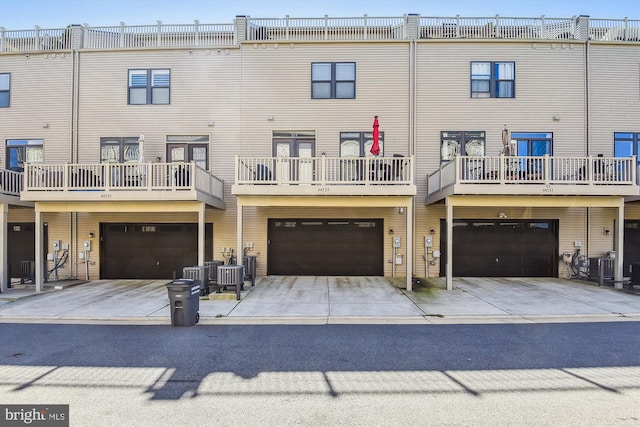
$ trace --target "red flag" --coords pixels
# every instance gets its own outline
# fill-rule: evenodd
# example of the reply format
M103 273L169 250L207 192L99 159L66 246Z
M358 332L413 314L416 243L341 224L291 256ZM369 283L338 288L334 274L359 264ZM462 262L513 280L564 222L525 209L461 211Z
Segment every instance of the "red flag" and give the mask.
M373 129L373 143L370 151L372 155L376 156L380 154L379 137L379 127L378 116L374 116Z

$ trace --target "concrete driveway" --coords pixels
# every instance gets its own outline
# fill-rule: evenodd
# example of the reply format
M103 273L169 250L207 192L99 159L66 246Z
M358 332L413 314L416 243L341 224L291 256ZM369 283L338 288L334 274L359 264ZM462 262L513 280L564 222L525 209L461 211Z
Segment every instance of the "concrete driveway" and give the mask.
M388 323L554 322L565 321L640 320L640 295L597 286L591 283L549 278L455 278L453 291L445 291L443 280L433 279L430 286L421 287L409 292L403 289L403 280L378 277L326 277L270 276L258 278L255 288L246 283L240 302L236 300L234 292L210 295L216 299L200 298L199 305L201 323L339 323L343 322ZM47 286L45 292L36 295L33 288L12 288L6 293L0 294L0 321L128 322L170 324L170 311L166 280L98 280L85 283Z

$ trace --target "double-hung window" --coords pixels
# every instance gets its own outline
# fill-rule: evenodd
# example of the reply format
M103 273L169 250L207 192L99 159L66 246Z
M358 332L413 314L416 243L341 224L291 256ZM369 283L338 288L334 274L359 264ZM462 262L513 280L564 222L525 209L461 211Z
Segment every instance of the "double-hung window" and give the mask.
M130 69L128 75L128 103L131 105L154 104L170 104L170 69Z
M346 62L344 63L311 63L311 95L312 99L355 99L356 67L354 62Z
M640 164L638 157L640 150L640 132L614 132L614 157L630 157L634 155L636 156L636 162Z
M10 107L10 74L6 73L0 73L0 108L6 107Z
M471 98L515 98L515 62L471 62Z

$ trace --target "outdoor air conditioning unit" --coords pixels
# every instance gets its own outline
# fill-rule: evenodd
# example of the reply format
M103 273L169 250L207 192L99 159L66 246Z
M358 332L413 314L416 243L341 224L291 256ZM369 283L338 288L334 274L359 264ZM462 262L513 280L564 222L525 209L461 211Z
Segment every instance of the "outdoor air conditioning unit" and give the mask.
M611 258L589 258L589 278L597 281L601 277L605 279L613 279L614 275L614 271L615 259Z

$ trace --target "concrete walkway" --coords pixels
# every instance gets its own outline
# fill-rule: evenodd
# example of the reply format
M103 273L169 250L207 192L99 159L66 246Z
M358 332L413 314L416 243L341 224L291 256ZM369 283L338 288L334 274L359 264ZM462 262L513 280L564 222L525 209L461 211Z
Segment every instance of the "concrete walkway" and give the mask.
M235 300L235 291L199 298L200 323L214 324L247 323L304 323L308 324L341 323L476 323L591 321L640 321L640 292L626 292L585 282L548 278L454 278L454 290L447 292L441 279L432 279L429 286L422 286L412 291L403 290L404 280L376 277L325 277L271 276L258 278L255 288L247 283L239 301ZM89 282L59 282L47 285L44 292L37 294L32 286L12 288L0 295L0 322L143 323L170 324L170 309L165 280L98 280Z

